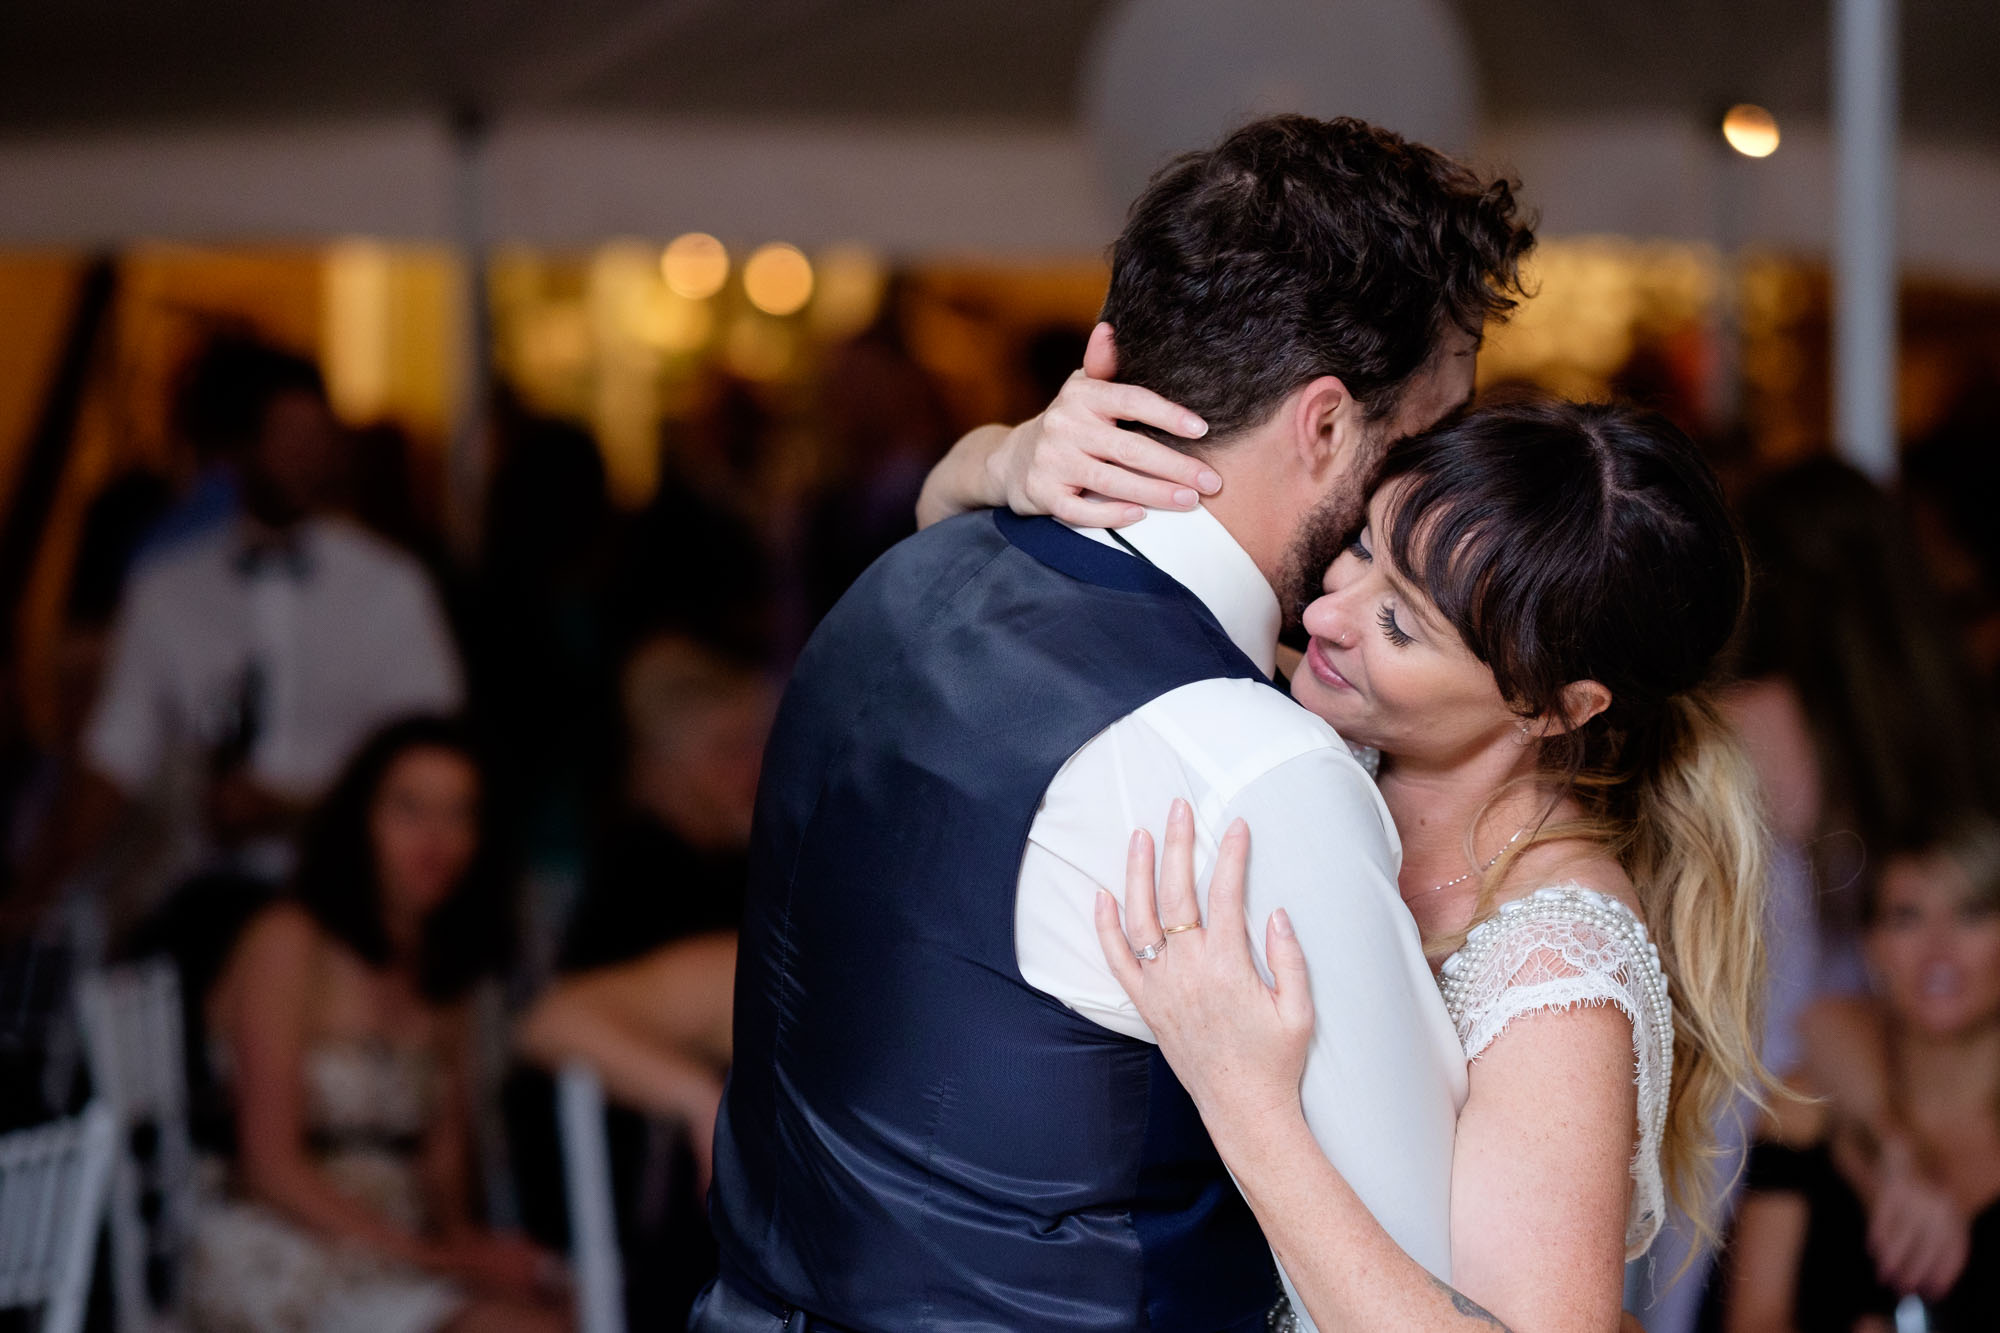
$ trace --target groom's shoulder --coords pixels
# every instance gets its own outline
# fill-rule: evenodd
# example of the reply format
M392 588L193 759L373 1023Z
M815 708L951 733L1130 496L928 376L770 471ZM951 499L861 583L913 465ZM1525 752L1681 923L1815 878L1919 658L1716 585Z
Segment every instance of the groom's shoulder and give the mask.
M974 511L932 525L899 541L877 558L850 586L832 618L838 620L860 608L902 610L948 595L1007 549L989 511Z
M1220 790L1240 789L1260 777L1301 760L1311 761L1298 767L1324 773L1330 782L1368 776L1334 728L1262 680L1216 678L1197 681L1163 694L1136 711L1130 720L1157 733L1182 759L1202 773L1208 784Z

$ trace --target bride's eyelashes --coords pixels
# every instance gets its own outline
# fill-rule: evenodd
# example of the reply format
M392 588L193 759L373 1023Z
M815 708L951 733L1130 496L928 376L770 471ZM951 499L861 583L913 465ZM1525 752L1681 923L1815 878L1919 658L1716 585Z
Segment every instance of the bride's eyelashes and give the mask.
M1414 637L1403 630L1397 620L1392 606L1384 605L1377 613L1377 622L1386 638L1396 647L1403 647L1415 642ZM1347 548L1349 552L1365 563L1372 563L1372 553L1365 543L1366 529L1350 541Z

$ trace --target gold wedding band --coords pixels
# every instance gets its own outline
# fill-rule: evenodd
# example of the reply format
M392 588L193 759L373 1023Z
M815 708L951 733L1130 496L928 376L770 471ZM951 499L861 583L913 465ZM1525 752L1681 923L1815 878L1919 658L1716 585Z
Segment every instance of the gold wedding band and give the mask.
M1186 924L1165 928L1165 934L1170 935L1200 928L1202 924L1200 920Z

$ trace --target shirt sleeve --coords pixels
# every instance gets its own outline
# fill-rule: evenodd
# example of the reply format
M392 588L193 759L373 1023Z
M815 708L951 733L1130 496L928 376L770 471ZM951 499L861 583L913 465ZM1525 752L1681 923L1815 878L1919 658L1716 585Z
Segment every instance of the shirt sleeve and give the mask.
M151 615L151 603L142 586L131 590L114 631L103 681L82 738L83 753L88 766L130 797L139 794L156 779L164 763L170 740L167 679L168 666Z
M454 713L464 705L463 679L454 640L441 604L426 575L414 568L402 569L393 603L394 614L386 618L384 644L391 652L395 668L381 673L386 694L384 716L415 712Z
M1023 979L1111 1031L1151 1041L1151 1035L1111 973L1094 933L1093 902L1099 887L1122 899L1127 836L1142 826L1160 839L1171 799L1189 798L1195 813L1197 889L1204 907L1220 834L1240 815L1252 831L1245 927L1261 969L1267 917L1280 905L1287 909L1307 958L1317 1020L1301 1092L1306 1115L1320 1146L1398 1243L1433 1274L1449 1277L1449 1177L1456 1118L1465 1090L1464 1056L1396 883L1400 847L1372 780L1331 732L1302 725L1265 685L1210 680L1159 701L1092 739L1053 781L1031 831L1017 895L1016 948Z
M1300 1094L1306 1117L1320 1147L1398 1244L1434 1275L1449 1279L1450 1163L1458 1110L1465 1095L1464 1057L1397 883L1398 847L1379 797L1366 773L1346 755L1322 748L1293 759L1253 781L1209 820L1216 836L1240 815L1251 829L1251 858L1246 890L1246 922L1258 967L1270 978L1264 952L1266 922L1276 908L1285 908L1307 960L1316 1020Z

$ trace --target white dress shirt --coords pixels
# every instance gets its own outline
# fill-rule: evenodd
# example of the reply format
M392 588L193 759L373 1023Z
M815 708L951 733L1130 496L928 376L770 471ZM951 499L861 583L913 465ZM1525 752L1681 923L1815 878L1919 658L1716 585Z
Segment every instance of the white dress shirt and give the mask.
M1265 923L1274 908L1285 906L1308 961L1316 1022L1302 1088L1305 1115L1324 1152L1399 1245L1434 1275L1450 1280L1449 1187L1455 1121L1466 1094L1465 1058L1396 881L1401 852L1396 830L1370 775L1329 725L1260 681L1211 679L1174 689L1113 724L1073 755L1052 782L1033 824L1017 885L1016 952L1023 978L1105 1028L1150 1041L1151 1035L1108 968L1095 935L1092 907L1099 887L1122 899L1126 851L1132 829L1150 828L1159 844L1171 800L1184 797L1193 809L1202 903L1220 835L1240 815L1252 831L1246 902L1253 950L1263 971ZM1240 649L1268 674L1273 668L1281 611L1268 581L1213 514L1156 510L1120 534L1149 560L1200 598Z
M454 712L463 694L458 662L441 608L424 571L413 558L345 520L316 518L299 525L295 555L246 564L243 528L233 521L157 554L134 573L121 608L100 694L82 740L88 765L126 794L152 806L174 840L143 873L143 892L200 867L208 852L201 842L199 805L213 754L238 724L246 693L255 693L258 724L244 762L260 784L295 801L317 800L362 741L378 726L413 712ZM253 866L268 873L284 870L282 848L254 847ZM246 677L254 670L259 684L246 692Z

